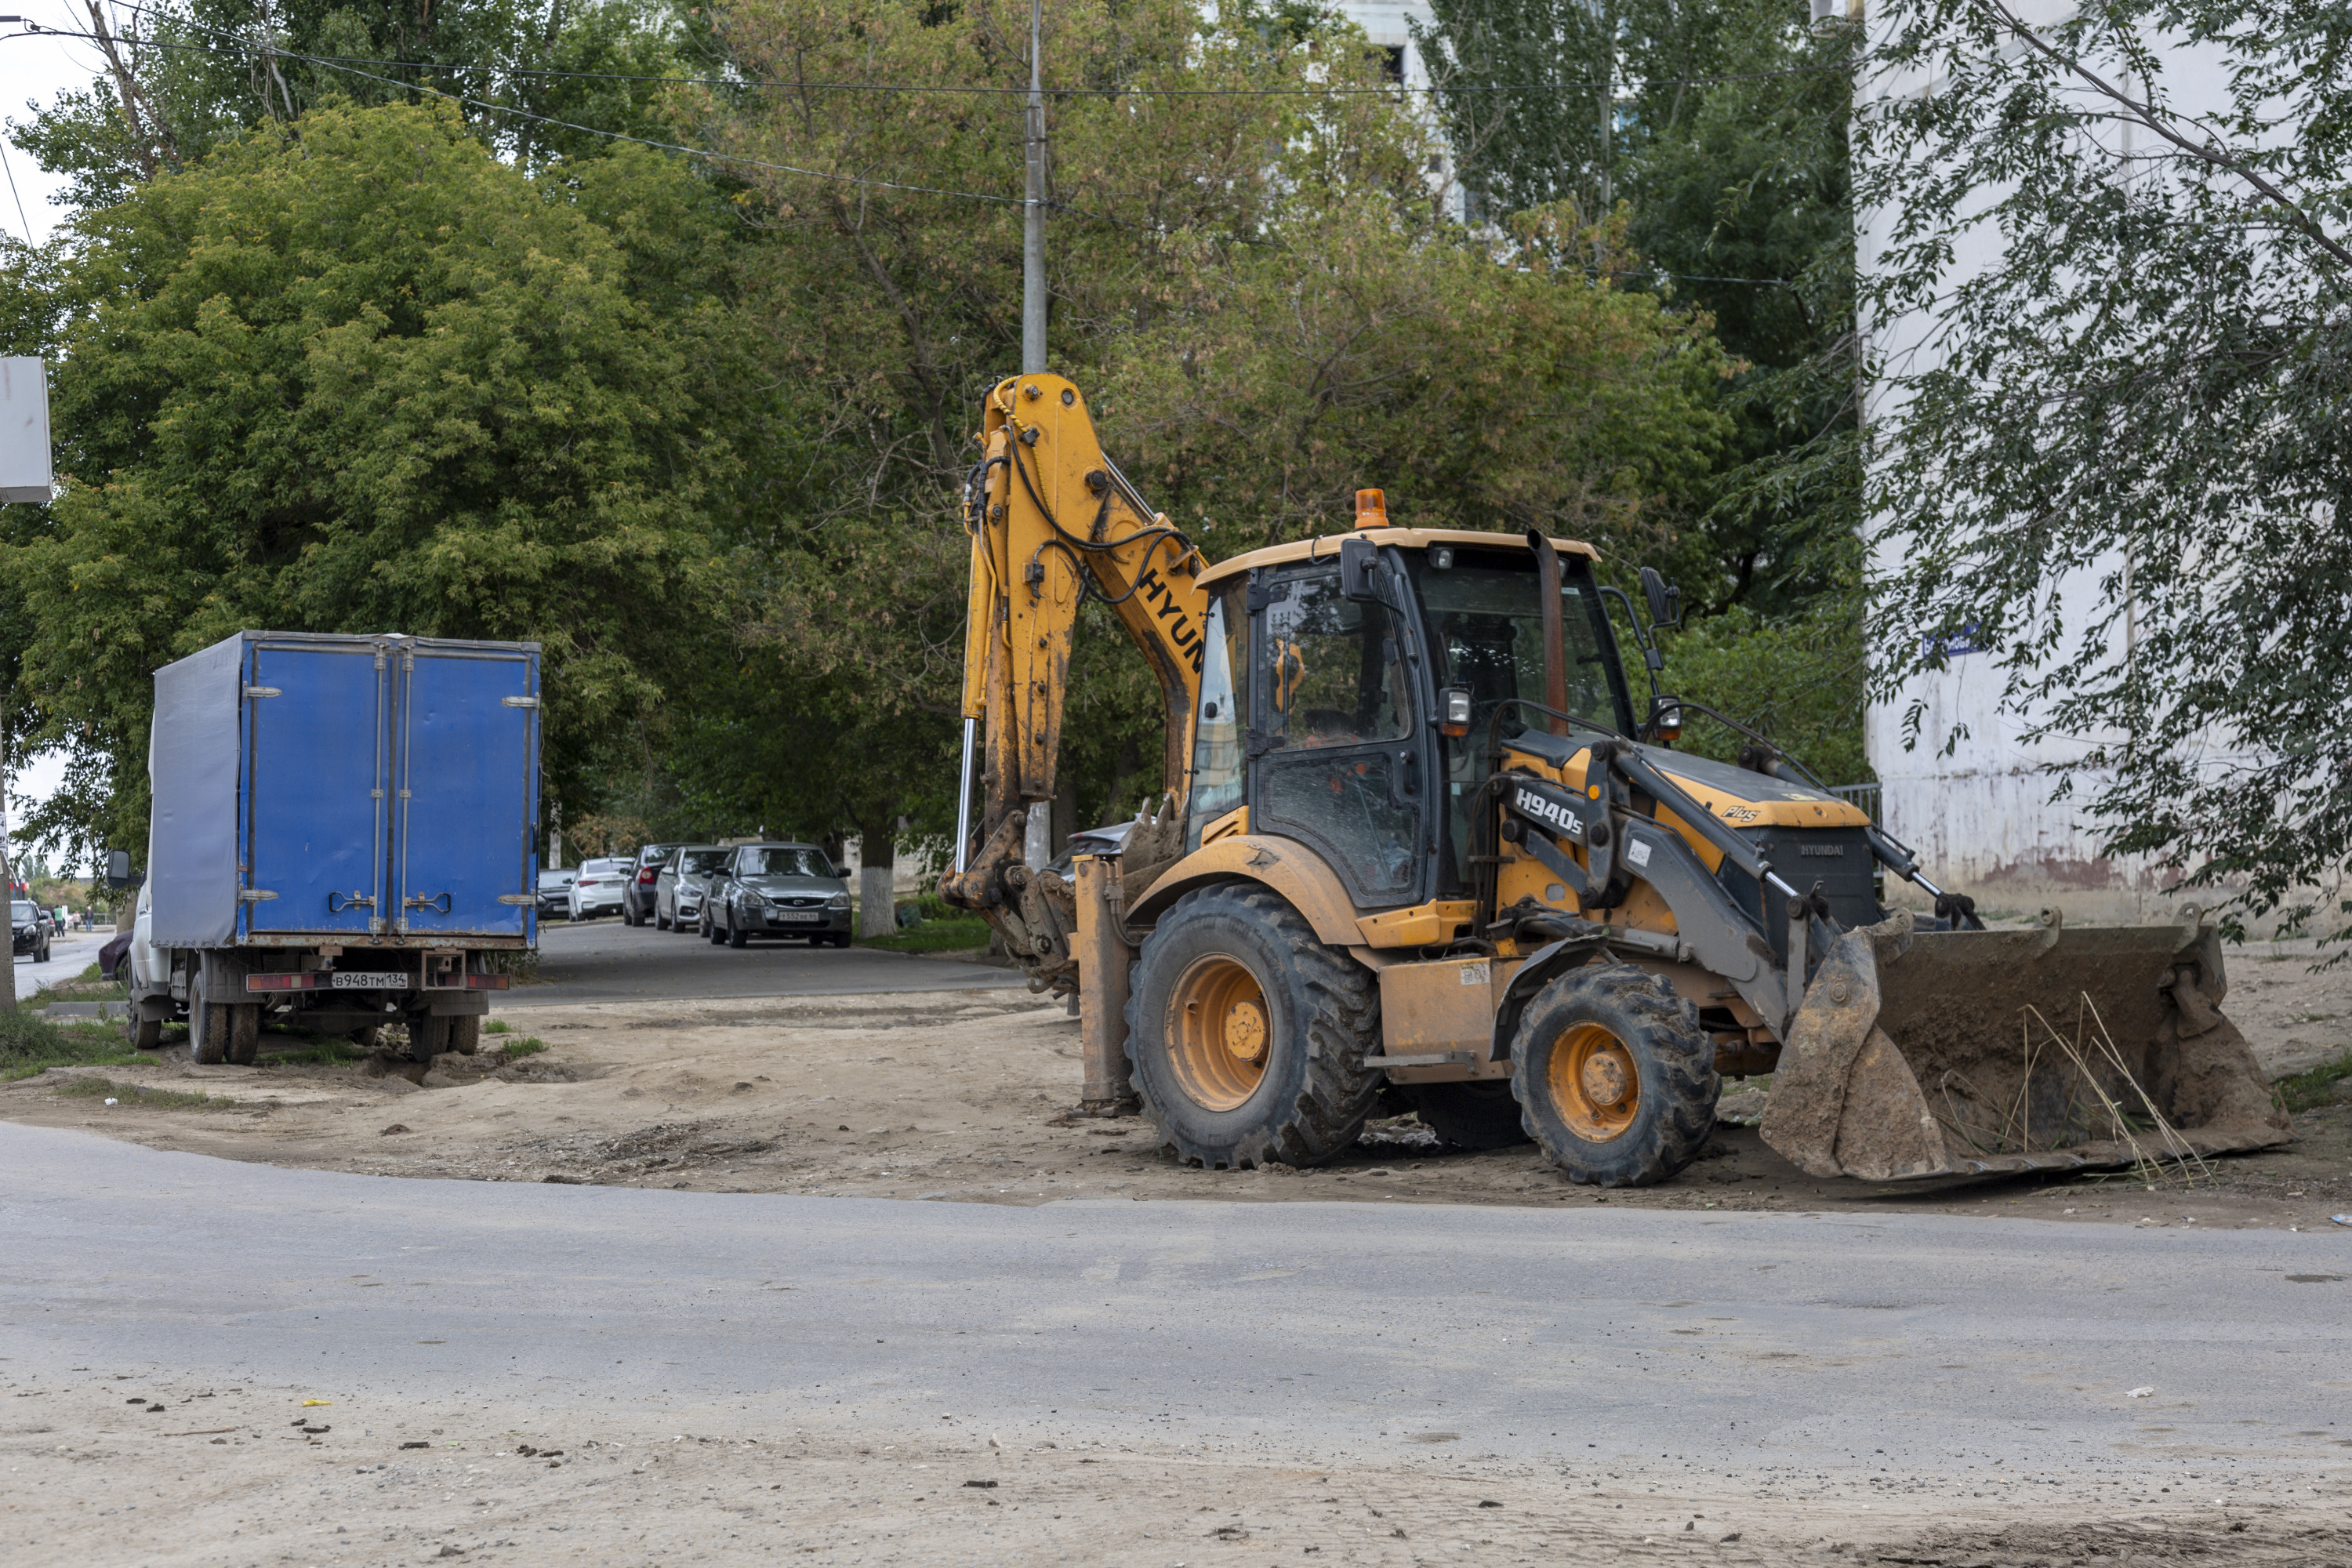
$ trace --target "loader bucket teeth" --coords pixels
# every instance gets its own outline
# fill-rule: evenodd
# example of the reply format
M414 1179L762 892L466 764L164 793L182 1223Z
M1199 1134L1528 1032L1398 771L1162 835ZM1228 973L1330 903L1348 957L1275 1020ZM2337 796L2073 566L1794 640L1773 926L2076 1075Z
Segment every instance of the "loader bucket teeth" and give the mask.
M1909 933L1908 916L1843 935L1822 960L1791 1022L1760 1129L1766 1142L1811 1174L1881 1180L2133 1164L2268 1147L2286 1141L2291 1130L2241 1034L2211 1005L2224 988L2218 946L2203 932L2164 927Z

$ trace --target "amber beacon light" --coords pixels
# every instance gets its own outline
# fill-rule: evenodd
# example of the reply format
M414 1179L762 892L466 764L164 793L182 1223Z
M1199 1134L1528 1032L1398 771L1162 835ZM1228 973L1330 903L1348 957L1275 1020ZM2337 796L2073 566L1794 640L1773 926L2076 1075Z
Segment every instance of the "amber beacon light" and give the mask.
M1385 505L1384 490L1377 489L1359 489L1355 494L1356 509L1355 526L1359 529L1387 528L1390 524Z

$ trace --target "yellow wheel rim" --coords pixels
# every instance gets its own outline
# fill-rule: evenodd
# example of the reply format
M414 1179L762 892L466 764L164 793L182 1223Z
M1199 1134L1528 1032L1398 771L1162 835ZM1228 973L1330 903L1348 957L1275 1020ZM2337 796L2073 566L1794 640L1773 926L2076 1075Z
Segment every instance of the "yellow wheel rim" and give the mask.
M1549 1054L1547 1076L1552 1099L1568 1128L1580 1139L1595 1143L1612 1142L1630 1129L1640 1106L1640 1078L1633 1057L1621 1040L1601 1025L1587 1023L1572 1026L1556 1041Z
M1261 985L1246 967L1227 956L1208 956L1196 961L1179 978L1171 994L1165 1026L1171 1059L1180 1089L1197 1104L1213 1111L1231 1110L1246 1102L1261 1084L1271 1052L1273 1018Z

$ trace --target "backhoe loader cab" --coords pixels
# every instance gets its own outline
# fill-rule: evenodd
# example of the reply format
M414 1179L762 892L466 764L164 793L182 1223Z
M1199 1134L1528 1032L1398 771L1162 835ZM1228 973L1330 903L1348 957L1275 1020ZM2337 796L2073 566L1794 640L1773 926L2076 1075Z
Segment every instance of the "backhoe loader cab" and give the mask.
M973 547L966 683L968 780L983 729L985 809L943 891L992 919L1040 989L1078 993L1093 1107L1139 1106L1181 1158L1216 1168L1316 1164L1346 1148L1381 1101L1410 1103L1446 1140L1476 1148L1530 1139L1572 1179L1612 1185L1657 1182L1686 1165L1708 1137L1723 1076L1770 1074L1764 1137L1809 1172L1885 1178L2108 1162L2274 1143L2284 1131L2242 1039L2213 1009L2225 983L2210 926L1988 932L1869 819L1755 737L1737 767L1658 744L1685 707L1657 697L1655 641L1623 603L1651 682L1637 710L1591 548L1572 541L1391 526L1380 491L1360 492L1355 530L1208 563L1100 453L1076 389L1053 376L1019 376L993 392L966 510ZM1171 801L1136 822L1118 856L1081 856L1070 879L1045 868L1028 818L1053 793L1069 628L1083 595L1099 595L1161 678ZM1929 923L1879 903L1880 873L1916 881L1939 910ZM1652 622L1676 618L1675 595L1645 574Z

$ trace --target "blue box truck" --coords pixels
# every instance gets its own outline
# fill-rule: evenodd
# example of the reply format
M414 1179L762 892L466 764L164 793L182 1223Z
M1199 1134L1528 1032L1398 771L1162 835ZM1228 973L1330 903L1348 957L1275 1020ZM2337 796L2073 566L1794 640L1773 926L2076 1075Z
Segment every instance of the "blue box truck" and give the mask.
M155 1046L165 1020L186 1018L195 1061L251 1062L265 1018L380 1045L383 1025L404 1025L411 1057L475 1049L491 994L509 984L496 956L535 946L540 687L540 645L375 636L243 632L156 671L150 767L152 799L147 869L131 951L130 1031L140 1045Z

